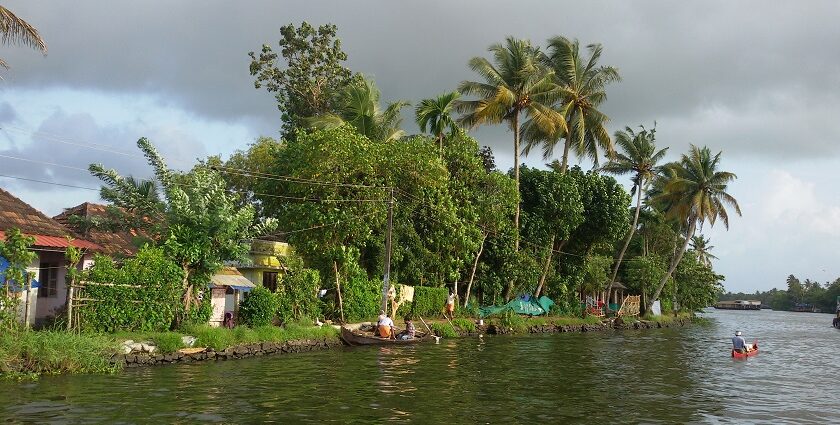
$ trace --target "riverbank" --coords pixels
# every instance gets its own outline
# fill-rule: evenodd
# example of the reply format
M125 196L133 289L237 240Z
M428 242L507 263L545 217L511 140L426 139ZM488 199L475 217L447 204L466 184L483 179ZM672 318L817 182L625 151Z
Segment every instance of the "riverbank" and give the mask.
M200 326L189 328L183 332L98 334L74 334L63 332L32 331L0 336L0 377L10 379L31 379L43 374L80 373L115 373L126 367L131 367L237 359L249 357L297 353L338 348L342 346L338 329L332 326L312 327L296 325L283 328L269 326L253 329L242 327L229 329ZM442 319L429 321L429 325L435 334L442 337L455 338L483 335L564 333L569 332L598 332L628 329L648 329L683 326L695 320L693 316L660 316L654 319L637 320L561 317L538 317L528 318L510 315L486 320L483 325L478 325L473 319L457 318L450 322ZM129 341L143 347L138 351L127 352Z

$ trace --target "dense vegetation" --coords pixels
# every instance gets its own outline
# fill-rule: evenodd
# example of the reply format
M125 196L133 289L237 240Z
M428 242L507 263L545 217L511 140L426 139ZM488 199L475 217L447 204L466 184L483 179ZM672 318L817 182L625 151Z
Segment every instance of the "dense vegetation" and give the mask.
M489 47L490 57L474 56L467 64L479 77L418 103L413 114L423 134L407 135L400 118L407 101L379 104L383 97L372 78L348 69L335 25L282 26L279 55L268 44L250 54L255 86L274 94L282 123L281 139L262 137L229 158L209 157L185 172L169 168L148 139L137 143L155 172L153 180L139 181L94 163L89 171L104 182L100 195L110 204L108 217L90 219L82 224L108 230L130 230L148 243L135 258L119 263L100 256L93 268L71 279L90 279L104 285L91 290L101 302L81 311L82 330L155 332L191 329L207 320L209 278L227 262L245 260L251 239L287 240L296 250L275 293L259 287L243 299L240 322L258 334L272 325L320 318L354 320L373 318L379 310L390 214L392 223L391 282L416 286L416 299L408 311L429 316L439 314L449 290L456 292L463 315L482 305L499 304L523 294L547 295L556 301L555 314L581 315L581 299L611 290L611 282L622 282L630 293L642 295L645 307L660 298L664 309L693 311L711 304L720 292L723 277L713 271L709 241L698 232L720 220L728 228L730 212L740 215L740 207L726 189L736 175L721 169L721 154L695 145L673 162L662 163L667 148L657 148L656 129L626 127L611 137L606 128L609 118L603 112L609 86L620 81L618 68L600 64L602 46L592 43L582 53L578 41L557 36L548 40L546 48L512 37ZM514 166L508 171L496 169L492 151L467 133L476 126L503 124L513 132ZM24 259L15 255L25 243L10 237L0 252L18 264ZM519 157L539 149L546 167L520 167ZM335 290L323 299L316 297L320 288L338 289L343 293L341 307ZM568 164L574 155L593 164L590 170ZM609 174L631 177L631 193ZM6 312L13 301L7 295L0 302ZM4 277L4 282L21 280L13 274Z

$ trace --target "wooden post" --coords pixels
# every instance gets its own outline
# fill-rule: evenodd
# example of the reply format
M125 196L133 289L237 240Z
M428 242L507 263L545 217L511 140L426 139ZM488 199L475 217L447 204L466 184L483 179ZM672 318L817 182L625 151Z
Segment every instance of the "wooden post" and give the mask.
M388 223L386 239L384 267L384 272L381 305L381 309L387 313L387 298L390 285L390 271L391 253L392 235L393 219L394 189L390 188L388 203L387 223Z
M24 285L25 291L25 295L24 318L24 327L29 328L30 304L29 298L30 298L31 283L31 279L29 273L25 273L26 284Z
M338 274L337 264L334 260L334 268L336 284L336 288L338 299L341 320L343 324L345 321L343 310L343 302L341 292L339 275Z
M75 279L71 277L70 281L68 282L67 295L67 329L68 331L72 330L73 322L73 307L74 287Z

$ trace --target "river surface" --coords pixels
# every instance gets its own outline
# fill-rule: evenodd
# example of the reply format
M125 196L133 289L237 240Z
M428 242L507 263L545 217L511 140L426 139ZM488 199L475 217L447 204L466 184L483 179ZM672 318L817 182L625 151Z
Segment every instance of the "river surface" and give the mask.
M111 376L54 376L27 383L0 382L0 422L83 423L207 423L302 422L372 423L396 422L425 423L690 423L824 423L840 421L838 382L840 331L831 327L831 315L764 311L712 311L703 315L710 323L671 329L523 336L494 336L444 340L439 344L394 348L349 348L313 353L255 358L232 361L133 369ZM759 339L760 353L746 360L734 360L729 356L730 338L736 329L742 330L749 341Z

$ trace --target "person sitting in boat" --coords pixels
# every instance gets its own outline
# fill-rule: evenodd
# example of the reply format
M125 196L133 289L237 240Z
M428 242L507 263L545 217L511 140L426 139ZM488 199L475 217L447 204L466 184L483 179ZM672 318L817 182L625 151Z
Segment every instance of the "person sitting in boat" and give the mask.
M394 324L391 318L386 315L381 309L377 326L379 336L386 338L390 338L393 334Z
M733 350L737 351L741 353L746 353L752 350L752 344L747 344L745 339L742 335L742 331L736 331L735 336L732 338Z
M416 337L416 327L412 321L410 316L405 316L405 331L399 335L399 339L404 340L408 340L412 339Z

